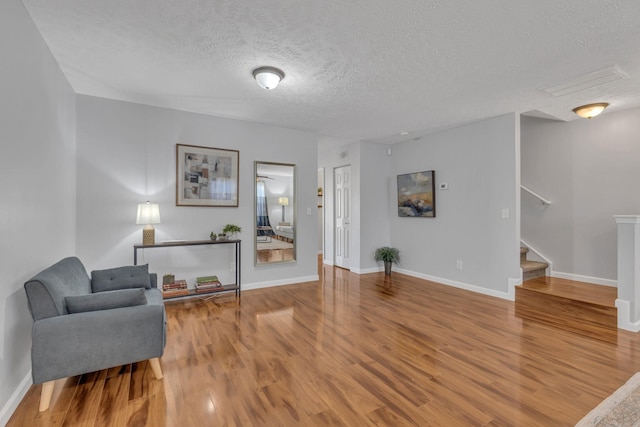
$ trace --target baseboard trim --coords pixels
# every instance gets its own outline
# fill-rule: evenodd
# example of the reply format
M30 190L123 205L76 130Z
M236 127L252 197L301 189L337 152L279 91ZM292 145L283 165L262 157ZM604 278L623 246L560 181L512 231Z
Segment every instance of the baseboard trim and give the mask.
M515 287L523 284L522 275L522 271L521 273L521 277L519 278L509 278L508 281L509 291L508 289L509 300L514 301L515 301Z
M269 281L252 283L248 284L242 284L242 290L249 290L266 288L271 287L280 286L308 282L319 281L319 275L313 275L311 276L304 276L300 277Z
M376 267L372 267L374 268L357 269L351 268L350 271L357 274L366 274L380 272L384 271L384 268Z
M507 300L512 300L515 298L510 296L510 291L505 292L489 289L479 286L438 277L424 274L402 269L394 269L398 272L404 274L414 277L435 282L465 290Z
M555 271L551 271L551 277L566 279L571 280L584 282L594 284L605 286L613 287L617 287L617 281L613 280L593 277L574 274L559 272Z
M2 409L0 411L0 425L6 425L20 403L33 383L32 382L32 374L30 369L25 378L21 382Z
M640 321L634 322L630 321L631 313L630 306L630 302L626 300L616 299L615 304L618 310L617 323L618 328L633 332L640 332Z

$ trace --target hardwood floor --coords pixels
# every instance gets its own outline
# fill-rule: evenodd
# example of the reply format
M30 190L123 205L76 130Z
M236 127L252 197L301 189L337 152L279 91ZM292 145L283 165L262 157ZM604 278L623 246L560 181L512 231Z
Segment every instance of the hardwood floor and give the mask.
M381 273L359 275L325 265L320 281L244 292L238 303L233 295L221 295L206 302L195 299L167 302L168 343L161 361L165 378L156 381L146 362L91 373L56 384L50 410L38 414L39 385L31 387L8 426L456 426L571 426L640 369L640 337L620 330L615 343L609 343L516 317L514 303L398 274L386 277Z

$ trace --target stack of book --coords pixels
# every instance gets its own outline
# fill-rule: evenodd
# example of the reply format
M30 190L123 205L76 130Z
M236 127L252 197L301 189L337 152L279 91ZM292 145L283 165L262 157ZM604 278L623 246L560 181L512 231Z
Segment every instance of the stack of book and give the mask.
M189 294L189 291L187 289L187 284L186 280L175 280L174 283L167 284L163 284L163 297L166 298L180 296Z
M195 293L203 293L220 291L224 289L222 285L218 280L217 276L207 276L203 277L197 277L196 282Z

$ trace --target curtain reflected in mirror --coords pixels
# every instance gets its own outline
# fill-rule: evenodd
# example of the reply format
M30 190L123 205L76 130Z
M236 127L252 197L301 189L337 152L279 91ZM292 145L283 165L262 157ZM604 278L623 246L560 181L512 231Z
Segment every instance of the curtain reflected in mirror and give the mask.
M294 262L296 258L296 235L295 230L296 226L295 181L295 165L269 162L255 162L255 176L256 180L255 197L256 230L255 235L255 265L289 262Z

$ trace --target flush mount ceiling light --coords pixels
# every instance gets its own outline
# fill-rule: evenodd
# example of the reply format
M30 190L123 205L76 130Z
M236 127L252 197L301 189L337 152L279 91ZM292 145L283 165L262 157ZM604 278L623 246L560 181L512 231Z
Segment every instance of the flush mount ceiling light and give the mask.
M273 67L266 66L258 68L253 71L253 75L256 81L260 87L266 90L270 90L275 88L285 76L284 72L277 68Z
M586 118L590 119L598 115L603 112L605 108L610 104L607 103L593 103L574 108L572 111L582 118Z

